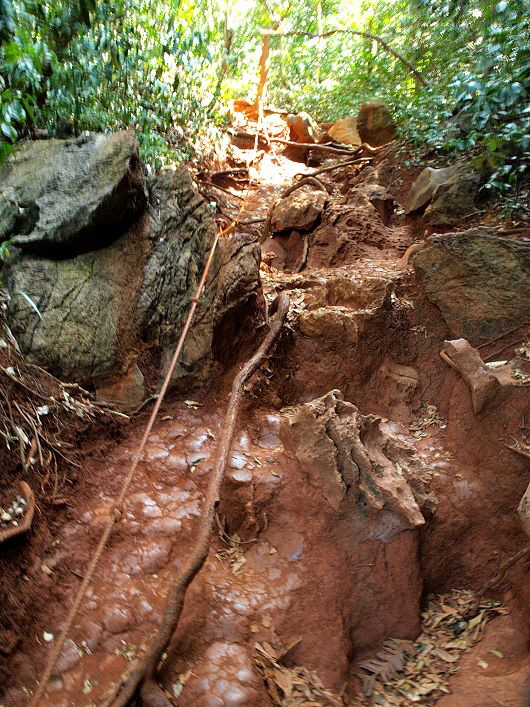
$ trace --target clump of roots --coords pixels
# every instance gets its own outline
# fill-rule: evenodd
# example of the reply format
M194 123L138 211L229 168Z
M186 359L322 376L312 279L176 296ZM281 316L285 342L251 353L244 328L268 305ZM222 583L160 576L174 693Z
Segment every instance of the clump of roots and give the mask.
M91 399L91 394L76 384L62 382L41 368L25 360L16 341L5 323L1 322L3 331L0 335L0 461L5 472L0 478L0 493L5 496L15 485L16 479L22 477L33 486L40 486L40 492L54 499L60 491L68 468L79 466L76 460L79 436L99 418L125 416Z

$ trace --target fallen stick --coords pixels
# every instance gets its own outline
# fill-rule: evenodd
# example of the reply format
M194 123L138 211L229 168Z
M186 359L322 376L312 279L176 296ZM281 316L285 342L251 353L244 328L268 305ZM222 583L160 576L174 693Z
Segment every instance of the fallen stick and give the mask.
M318 169L305 176L314 177L320 174L332 171L339 168L360 163L367 164L373 160L372 156L367 158L358 158L351 160L345 160L341 162L325 167Z
M266 136L259 134L254 134L241 131L237 131L231 134L236 137L251 139L255 139L256 137L264 143L275 142L283 144L287 146L303 148L324 152L328 152L336 154L342 154L355 155L360 152L360 148L353 150L346 148L337 148L332 146L315 143L302 143L286 140L279 138L270 138L267 140Z
M210 174L210 179L212 180L218 177L234 174L248 173L249 170L247 166L244 168L239 168L227 169L219 171L214 172Z
M289 297L282 293L277 299L277 313L268 332L258 350L241 369L234 379L223 426L223 430L215 466L212 472L206 494L200 525L196 532L196 541L190 555L184 562L173 585L169 589L162 621L157 634L146 655L131 665L123 683L117 686L115 694L105 704L114 707L125 707L141 685L140 694L143 704L147 707L172 707L154 678L158 664L178 625L183 606L186 591L208 557L211 543L211 535L215 520L215 512L218 504L226 466L230 451L245 383L263 362L280 333L289 309Z
M22 522L17 526L9 527L0 531L0 544L12 538L27 532L31 528L35 510L35 500L33 492L27 483L21 480L19 484L23 495L27 503L27 509Z

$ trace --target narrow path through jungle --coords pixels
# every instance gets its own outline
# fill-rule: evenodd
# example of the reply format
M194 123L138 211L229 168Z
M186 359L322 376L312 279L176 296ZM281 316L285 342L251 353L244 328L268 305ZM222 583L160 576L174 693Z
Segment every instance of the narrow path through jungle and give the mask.
M269 305L281 291L292 299L288 325L269 360L249 386L226 477L212 551L187 596L183 616L159 679L173 705L218 707L282 704L412 704L419 700L392 697L360 697L357 662L373 654L387 637L412 641L422 629L420 609L429 593L478 588L513 551L517 523L513 510L526 485L510 452L493 446L522 412L522 396L479 423L469 408L468 389L438 355L448 331L439 313L425 298L411 268L399 261L424 226L405 216L399 204L412 178L385 148L374 159L318 175L326 190L310 184L297 191L307 200L319 194L320 211L310 233L294 230L287 236L269 235L263 244L262 284ZM44 704L56 706L102 705L133 658L141 654L159 624L164 600L173 575L193 543L234 371L233 367L218 384L165 403L126 502L124 515L104 554L47 690ZM28 581L40 585L42 602L17 653L12 657L13 677L5 705L25 704L64 618L136 446L145 420L145 410L118 444L109 446L104 458L89 459L84 485L49 547L29 573ZM476 679L452 678L453 696L443 697L455 660L409 679L420 701L452 707L481 703L472 696L503 689L512 701L487 703L517 705L530 664L523 633L520 595L491 597L511 604L509 615L492 605L481 614L486 639L472 648L452 648L474 671L478 660L487 662ZM255 179L237 230L243 238L263 233L263 223L245 225L245 221L267 217L271 206L298 174L307 175L316 170L273 150L263 152L249 175ZM392 502L376 508L377 492L369 489L353 504L352 480L344 473L350 448L341 426L344 420L357 423L360 435L383 470L389 459L406 477ZM244 185L229 175L201 187L229 216L237 214ZM342 459L331 476L319 486L311 469ZM246 351L234 352L240 362L257 347L265 325L249 333ZM495 479L495 468L506 460L510 470ZM447 598L447 616L457 611ZM292 701L277 701L289 692ZM489 654L478 653L483 642Z

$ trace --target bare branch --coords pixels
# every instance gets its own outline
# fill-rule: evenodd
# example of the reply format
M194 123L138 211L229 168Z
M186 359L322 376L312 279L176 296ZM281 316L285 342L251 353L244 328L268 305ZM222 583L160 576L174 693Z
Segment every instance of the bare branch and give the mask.
M348 34L358 36L375 41L379 44L389 53L397 59L408 68L418 82L425 87L430 85L418 70L405 58L388 44L385 40L378 36L368 32L344 29L334 29L320 34L301 31L297 31L281 32L273 30L263 30L261 35L274 36L306 36L312 38L326 38L338 33Z

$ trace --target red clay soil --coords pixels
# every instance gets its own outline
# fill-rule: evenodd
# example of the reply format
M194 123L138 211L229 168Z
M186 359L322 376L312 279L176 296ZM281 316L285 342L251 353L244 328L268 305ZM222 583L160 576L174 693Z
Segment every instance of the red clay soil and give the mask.
M285 644L301 639L288 655L288 664L307 666L346 704L356 705L356 662L376 652L386 638L417 638L423 596L456 588L477 589L495 574L501 563L528 543L515 510L529 480L529 461L504 447L519 431L528 411L528 389L515 386L493 410L475 416L466 384L438 355L448 330L438 310L426 300L411 270L401 271L396 262L422 228L398 209L385 224L370 201L355 191L362 178L351 167L322 176L335 191L322 220L309 237L309 266L298 275L263 266L263 287L268 298L287 290L292 302L289 325L248 396L240 421L219 510L219 527L210 556L188 593L182 618L159 679L173 704L187 707L260 706L275 704L254 659L256 643ZM107 547L42 704L59 706L100 705L133 658L141 654L158 624L170 579L192 544L233 371L210 387L192 394L197 405L176 396L164 406L125 506L124 518ZM26 705L54 641L140 436L146 413L141 414L113 440L101 434L82 447L83 467L63 490L64 506L42 505L30 536L0 548L4 594L10 610L3 613L0 640L2 705ZM420 528L410 528L388 510L376 511L367 504L332 510L298 458L285 429L285 408L300 405L337 389L365 415L380 415L428 471L430 493L436 498ZM452 693L437 702L444 707L484 707L528 704L530 583L527 558L510 569L491 597L504 600L511 612L491 622L485 639L462 658L462 670L449 682ZM263 215L297 171L310 171L303 165L265 153L260 164L260 181L243 218ZM380 182L399 202L412 175L395 159L382 156L377 165ZM436 406L435 422L416 437L408 426L426 416L426 405ZM506 660L492 657L491 649L501 650Z

